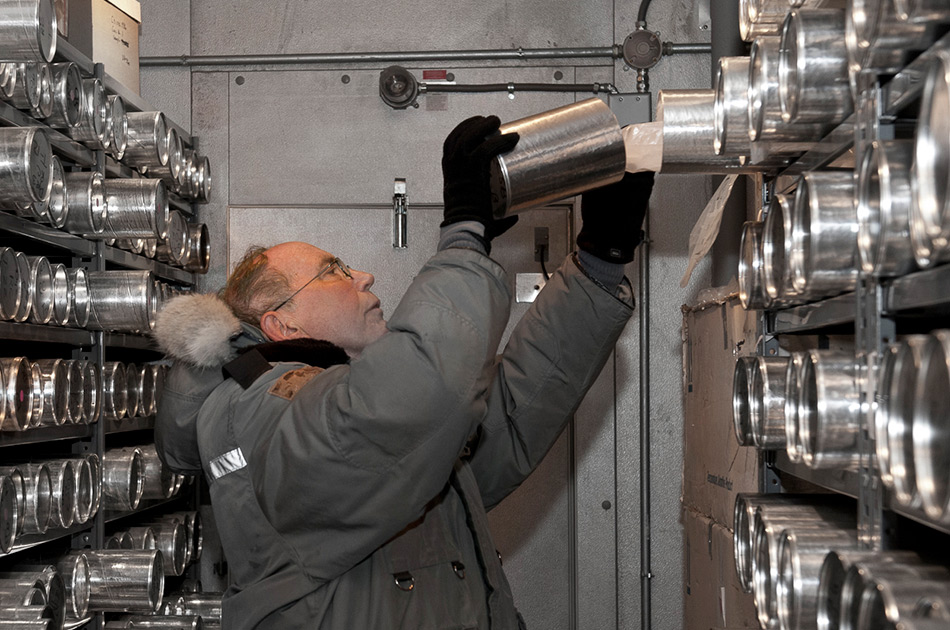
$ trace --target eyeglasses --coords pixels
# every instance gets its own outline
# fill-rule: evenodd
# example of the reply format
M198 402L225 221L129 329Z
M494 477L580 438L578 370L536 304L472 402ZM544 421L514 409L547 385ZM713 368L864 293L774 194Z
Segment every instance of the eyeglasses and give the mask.
M338 258L334 258L312 278L272 310L276 311L283 307L308 286L331 271L339 271L347 278L352 279L352 273L349 267L343 261Z

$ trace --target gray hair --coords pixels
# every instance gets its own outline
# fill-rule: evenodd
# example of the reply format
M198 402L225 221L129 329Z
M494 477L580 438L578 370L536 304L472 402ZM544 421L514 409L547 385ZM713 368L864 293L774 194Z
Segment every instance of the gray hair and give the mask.
M220 293L221 298L240 320L259 327L261 316L292 294L290 280L284 273L269 267L265 247L251 245L228 278L225 286Z

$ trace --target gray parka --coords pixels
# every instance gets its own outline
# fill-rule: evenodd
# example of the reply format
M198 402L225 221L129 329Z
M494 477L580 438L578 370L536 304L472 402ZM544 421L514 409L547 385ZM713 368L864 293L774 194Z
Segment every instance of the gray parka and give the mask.
M237 321L224 304L212 296L189 296L173 300L159 318L157 338L176 363L167 380L156 426L156 444L167 464L181 471L202 471L209 482L213 511L231 573L224 604L224 627L229 630L310 628L323 630L470 629L518 630L523 627L489 532L486 512L514 490L543 458L601 370L633 310L627 283L615 297L583 273L574 257L563 263L517 326L501 356L495 356L509 315L510 301L505 271L488 257L468 249L447 249L436 254L421 270L388 322L389 333L366 349L358 359L322 370L299 363L277 363L246 389L221 375L220 366L241 347L265 341L259 330Z

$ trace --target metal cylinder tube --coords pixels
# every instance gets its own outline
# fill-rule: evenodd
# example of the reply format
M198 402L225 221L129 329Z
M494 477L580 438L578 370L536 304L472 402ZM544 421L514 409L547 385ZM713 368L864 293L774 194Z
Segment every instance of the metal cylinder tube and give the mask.
M104 185L105 201L108 209L106 222L102 238L164 238L167 234L169 208L166 188L161 179L106 179Z
M88 463L93 482L92 491L92 512L95 513L99 511L102 489L102 479L100 461L98 455L94 453L88 453L85 457Z
M8 101L15 108L28 112L39 106L43 96L40 80L39 62L22 62L15 64L16 79L12 87Z
M855 289L857 280L857 217L854 202L854 181L852 173L847 171L817 171L804 174L795 198L791 263L794 285L797 291L812 299Z
M783 25L780 52L779 87L783 119L788 122L822 122L826 124L839 124L852 113L854 106L849 80L847 52L845 42L845 15L842 9L798 9L790 12Z
M752 390L751 385L754 371L756 367L757 358L753 356L739 357L736 362L734 370L732 399L733 405L733 422L736 438L740 446L749 446L753 445L752 422Z
M879 390L886 398L879 403L878 411L884 418L876 418L875 425L879 429L875 437L885 438L887 474L881 476L889 482L895 498L902 506L920 507L912 434L916 404L916 389L920 381L923 356L931 338L924 335L911 335L894 345L888 355L891 366L885 365Z
M108 120L108 104L103 86L99 79L95 78L82 80L83 97L82 112L79 124L67 131L73 139L87 144L95 148L103 148L108 130L107 124Z
M115 95L108 95L107 102L111 112L112 124L110 128L110 137L109 152L120 161L123 157L128 145L128 121L125 103L121 96Z
M858 248L862 270L880 276L891 276L902 275L915 269L916 265L910 235L912 196L909 167L913 157L913 144L910 140L873 141L863 156L858 173L857 196Z
M86 523L92 515L93 499L93 484L92 473L88 461L83 458L77 458L72 460L75 477L75 490L76 496L74 502L74 523L79 524Z
M47 462L52 485L50 526L65 529L71 527L74 521L76 493L74 463L70 460L54 460Z
M202 617L206 624L211 623L215 623L220 624L222 616L222 605L223 593L197 592L199 593L192 593L182 594L178 601L178 605L182 615L197 615Z
M895 561L882 558L862 558L855 561L847 571L842 588L840 630L863 630L871 627L862 623L862 613L866 616L873 611L874 598L872 592L880 589L880 582L884 580L899 580L903 582L917 582L922 590L927 582L950 579L950 570L940 566L911 561ZM899 617L899 612L894 609L893 614Z
M156 258L161 261L180 266L188 254L190 245L190 234L187 221L182 213L176 210L170 210L168 214L166 237L158 242Z
M151 413L148 415L153 415L157 413L159 409L159 405L164 389L167 366L155 363L148 366L152 373L152 398ZM163 288L168 286L163 284Z
M150 271L102 271L88 273L92 311L87 328L94 330L108 330L124 332L150 332L155 326L156 305L154 295L154 281Z
M123 161L131 166L160 168L168 164L168 130L164 114L158 110L150 112L127 112L128 130L128 141Z
M11 99L15 90L17 75L17 64L12 62L2 62L0 65L0 98L7 101Z
M495 217L503 217L621 180L625 172L626 158L623 138L617 119L606 104L598 98L593 98L504 124L500 128L501 134L515 132L521 136L516 147L492 161L491 182Z
M32 385L31 406L31 417L28 428L34 428L40 426L40 421L43 414L45 401L43 391L42 373L38 366L31 364Z
M119 420L126 417L128 401L128 386L126 366L120 362L106 362L103 367L102 375L103 385L103 417L108 420Z
M753 442L760 449L777 449L786 447L785 420L785 406L786 378L789 361L788 357L765 357L761 356L757 358L752 381L752 390L753 410L752 414Z
M950 524L950 403L944 400L950 381L950 330L939 330L933 332L920 352L920 364L914 391L916 400L913 411L913 458L916 477L916 486L924 511L932 519Z
M210 202L212 191L212 178L210 160L208 156L201 156L199 160L196 155L196 173L193 194L193 198L196 203L205 204Z
M175 485L175 476L174 472L165 467L157 452L154 444L138 446L142 453L144 465L144 486L142 498L149 500L167 499L172 496Z
M65 178L65 172L59 158L54 155L51 162L51 182L49 199L45 204L45 213L43 220L58 229L65 227L68 211L68 195Z
M53 95L53 106L51 114L46 118L45 123L51 127L59 129L67 129L75 127L81 120L84 93L82 79L78 65L71 62L51 64Z
M799 391L798 412L800 438L803 446L803 462L811 468L855 468L859 461L857 442L861 420L860 387L860 373L852 353L833 351L811 350L805 355Z
M739 0L739 32L743 41L750 42L760 37L777 35L780 31L785 16L789 9L787 0Z
M22 533L22 516L26 510L26 483L24 475L19 466L0 466L0 476L8 477L13 484L13 490L8 497L12 497L15 504L12 513L4 509L0 509L4 516L2 526L4 531L0 538L6 539L7 534L5 529L13 527L15 537ZM2 501L0 501L0 507L2 507Z
M89 287L87 274L84 268L79 267L68 270L68 277L72 287L71 293L73 300L69 325L84 328L88 323L91 310Z
M21 322L27 321L32 311L32 303L33 295L31 282L30 263L26 255L21 252L15 252L19 281L20 298L16 312L13 317L14 321Z
M883 553L879 551L859 550L832 550L824 557L819 574L819 581L816 618L818 630L840 630L840 623L843 613L851 608L851 600L843 600L843 590L845 579L850 568L856 561L879 558L883 561L893 562L898 561L920 561L919 557L908 551Z
M763 259L763 274L766 293L774 303L790 303L796 301L798 294L795 289L789 261L791 256L793 227L794 196L777 194L772 197L764 223L762 239Z
M100 416L101 410L101 400L100 396L101 386L101 374L97 363L90 361L82 361L83 377L83 402L82 421L87 424L97 422Z
M790 357L786 375L785 412L786 453L792 463L800 463L803 459L804 447L801 441L799 410L800 391L802 384L803 371L806 359L806 352L794 352Z
M108 215L111 211L106 202L103 176L97 172L76 172L66 173L65 178L68 211L65 223L65 229L71 233L89 237L104 238L103 231L106 227Z
M72 286L68 280L67 270L64 264L60 263L51 265L52 285L52 317L51 322L61 326L67 325L69 321L71 309L74 298L71 294Z
M21 534L45 534L51 524L52 504L52 481L48 466L42 462L18 465L23 480L24 506L20 514Z
M119 621L109 622L105 625L106 630L115 629L170 630L202 630L205 626L201 616L133 616L126 617Z
M44 120L53 112L53 87L51 71L47 63L43 62L35 64L36 78L38 85L39 95L39 99L35 106L30 111L30 115L37 119Z
M164 586L164 573L161 553L156 550L114 550L92 551L85 551L89 569L89 585L90 589L89 609L95 611L138 612L150 613L156 611L161 601L161 597Z
M154 532L156 546L161 552L163 557L165 576L179 576L184 572L187 546L188 542L187 531L183 522L176 520L174 521L160 521L149 525Z
M739 297L744 309L763 309L769 307L770 302L764 286L762 238L763 223L759 221L748 221L744 223L740 243L740 255L738 267Z
M83 419L84 391L84 382L85 374L82 368L82 362L77 360L66 360L67 380L66 378L67 388L67 423L74 424L81 423Z
M64 581L66 594L66 617L73 621L85 618L88 612L90 589L90 578L88 562L85 551L73 551L62 557L55 564Z
M182 267L186 270L201 274L207 273L210 265L210 235L206 224L202 223L188 224L188 230L189 250L183 261Z
M720 59L716 80L716 91L714 107L714 123L715 127L714 148L716 154L724 156L742 156L751 154L751 147L749 135L749 97L750 59L744 57L724 57Z
M104 549L118 550L122 549L127 550L131 550L136 549L135 543L131 535L128 531L120 531L107 538L104 544Z
M829 526L818 530L786 530L782 533L779 546L778 579L776 590L777 615L780 628L784 630L817 630L817 607L820 572L825 558L831 549L844 550L858 550L857 532L852 528Z
M944 22L950 21L950 9L943 0L893 0L898 17L902 20L925 23L937 21Z
M57 358L35 361L34 366L39 369L43 399L42 413L38 423L43 426L59 426L67 422L68 378L65 361Z
M16 253L11 247L0 247L0 320L8 320L13 319L19 309L22 290L21 286L23 281L20 277Z
M20 431L28 428L32 420L33 406L33 384L32 367L29 361L23 356L13 358L0 358L0 375L2 375L2 391L4 414L0 419L2 430Z
M200 558L203 548L203 535L199 511L188 511L186 512L180 512L164 515L158 520L164 522L173 522L178 521L182 522L186 530L186 547L185 564L186 566ZM179 482L182 476L178 475Z
M102 497L102 502L105 509L116 512L128 512L137 509L144 489L144 463L141 451L137 448L109 449L102 460L102 476L103 480Z
M134 549L143 550L148 550L157 549L154 530L149 526L130 527L127 531L131 539Z
M0 58L16 61L52 61L56 50L57 40L57 21L53 0L3 0L0 5Z
M7 553L12 549L19 529L20 513L18 492L11 477L7 474L0 474L0 552ZM26 482L21 477L22 483Z
M155 411L155 374L151 366L146 364L141 366L137 377L140 381L139 390L139 410L141 415L146 416L154 415Z
M950 51L940 50L934 55L927 70L915 134L914 155L911 178L914 202L911 211L911 232L918 264L922 267L929 267L950 257L950 184L946 175L950 168Z
M715 117L716 89L699 90L660 90L657 105L657 119L663 123L663 152L661 173L732 173L755 172L756 168L746 164L745 157L720 156L715 153L714 144L716 136Z
M176 185L179 179L182 166L182 155L184 148L181 138L174 128L168 127L167 134L168 157L167 162L163 167L150 167L148 171L149 176L159 177L165 181L168 185Z
M38 201L43 202L49 199L52 178L51 173L52 152L46 132L40 127L11 127L0 129L0 202L11 204L31 204Z
M929 47L936 38L937 24L932 22L915 22L899 19L895 0L850 0L846 16L846 31L845 40L852 69L883 74L891 74L900 71L916 53Z
M32 296L29 322L43 324L49 323L53 316L53 281L51 265L45 256L26 256L30 266L30 274L29 279Z
M894 343L886 346L882 349L879 367L876 372L877 378L876 389L878 393L874 407L874 422L873 431L878 474L883 484L889 488L893 488L893 479L890 469L890 451L888 443L888 427L890 411L890 391L894 383L894 369L901 343Z
M932 601L932 598L950 598L950 574L939 577L928 573L922 574L917 573L890 575L873 570L862 592L860 609L858 614L856 627L865 630L890 630L894 628L903 628L903 622L917 615L921 602Z

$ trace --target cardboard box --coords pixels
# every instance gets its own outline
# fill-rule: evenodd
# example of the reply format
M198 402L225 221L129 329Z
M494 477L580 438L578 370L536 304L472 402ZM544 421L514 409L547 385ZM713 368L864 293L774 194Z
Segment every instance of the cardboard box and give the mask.
M684 566L684 628L688 630L731 630L759 628L752 595L742 592L735 569L732 531L695 511L684 509L683 514L685 542Z
M739 446L733 429L732 396L734 366L738 357L755 354L757 314L743 310L737 298L732 297L720 302L686 310L683 323L685 438L683 485L683 506L709 517L720 525L732 528L735 496L741 492L757 492L759 487L759 455L755 448Z
M139 71L139 29L141 22L141 8L137 0L68 0L67 6L68 26L67 40L76 48L95 62L104 63L105 72L136 94L140 92Z

